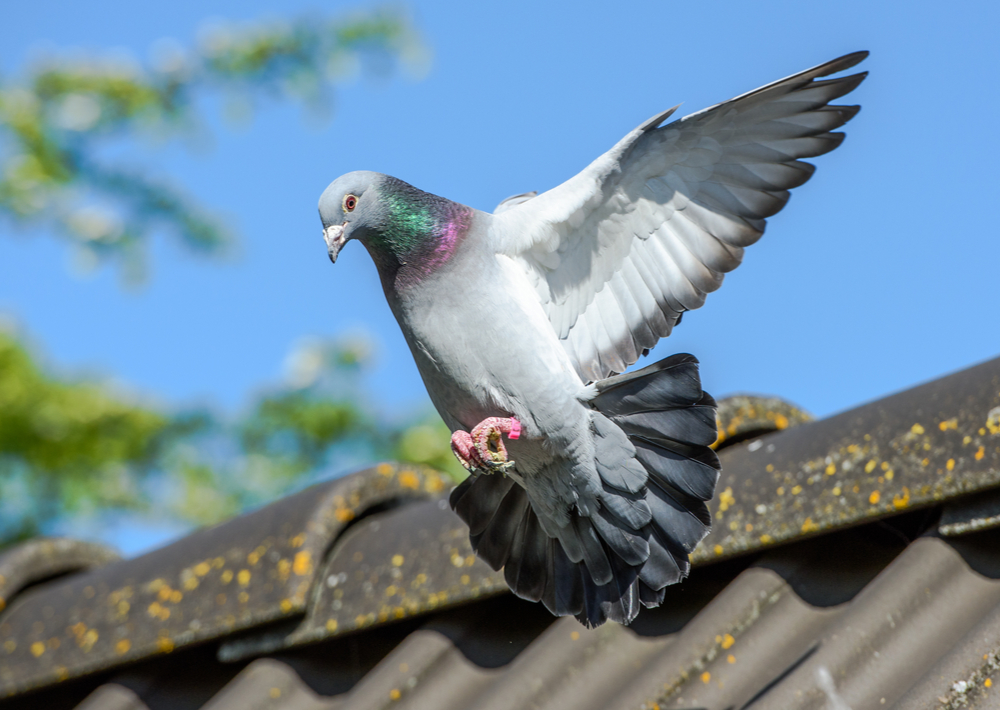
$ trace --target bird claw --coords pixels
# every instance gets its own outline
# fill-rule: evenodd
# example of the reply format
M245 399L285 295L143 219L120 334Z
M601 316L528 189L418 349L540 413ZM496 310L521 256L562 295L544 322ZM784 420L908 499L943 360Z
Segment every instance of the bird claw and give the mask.
M471 473L475 471L477 467L476 463L478 455L475 448L470 434L463 430L458 430L452 433L451 442L451 448L455 456L465 469Z
M515 462L509 459L503 440L503 434L507 434L510 439L517 439L521 432L521 424L516 418L489 417L481 422L469 432L459 430L454 432L451 439L452 451L463 466L472 473L482 470L488 473L500 473L505 475L515 467Z

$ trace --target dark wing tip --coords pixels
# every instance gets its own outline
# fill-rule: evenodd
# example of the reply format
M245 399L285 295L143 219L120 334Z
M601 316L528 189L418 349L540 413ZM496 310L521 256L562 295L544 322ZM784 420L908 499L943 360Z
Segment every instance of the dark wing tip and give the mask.
M821 110L824 110L839 114L840 118L838 123L830 128L839 128L854 118L861 109L861 105L828 105Z
M857 65L869 56L870 52L866 50L862 50L845 55L821 65L816 69L822 73L817 73L817 76L825 76L845 70Z
M815 86L820 84L835 85L838 87L838 92L830 97L830 101L850 93L856 89L868 76L869 72L866 71L837 78L815 81L810 85Z

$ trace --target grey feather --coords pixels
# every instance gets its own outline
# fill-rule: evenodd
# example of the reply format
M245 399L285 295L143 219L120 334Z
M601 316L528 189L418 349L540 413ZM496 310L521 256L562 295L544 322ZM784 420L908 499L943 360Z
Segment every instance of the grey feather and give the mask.
M670 551L663 539L663 534L655 529L649 540L650 554L639 573L640 580L652 590L661 590L682 580L684 576L681 565L675 557Z
M608 620L623 624L627 623L636 616L639 610L640 600L637 579L638 575L635 568L626 566L622 561L617 561L612 580L607 585L591 585L586 587L584 597L585 613L579 619L589 626L596 626Z
M710 530L710 515L704 502L685 495L655 477L650 479L648 501L653 515L654 527L660 535L661 542L674 554L675 559L680 555L686 557Z
M582 544L586 567L594 584L599 586L608 584L614 577L612 566L602 542L590 520L581 516L575 515L572 519L573 526Z
M605 484L603 493L600 497L601 510L607 515L612 515L620 526L635 531L640 530L651 521L652 514L645 500L645 485L640 492L632 494L614 488Z
M638 583L640 604L645 607L650 608L655 608L661 605L665 597L666 591L666 587L656 589L652 588L640 578Z
M550 572L547 578L546 592L543 596L543 601L550 612L559 616L578 615L583 610L584 600L584 587L583 576L588 574L581 564L570 561L560 544L554 539L549 539L549 552L547 558Z
M703 393L698 375L698 360L689 354L676 354L637 371L602 380L594 386L598 394L591 400L591 404L606 415L617 415L660 410L665 407L681 407L696 404L701 398ZM670 371L669 377L657 376L660 372Z
M670 432L673 437L680 441L707 446L711 445L717 437L714 402L704 404L690 405L683 408L673 408L616 416L612 418L629 436L653 438L660 432Z
M712 499L720 471L719 459L711 450L704 446L701 455L683 452L683 445L660 439L660 445L640 439L635 441L637 459L650 471L655 471L657 476L675 488L698 500L706 501Z
M527 496L521 487L515 485L510 487L489 523L480 535L469 535L473 548L493 569L498 570L507 563L516 532L528 508Z
M589 519L599 535L607 545L612 553L631 566L641 566L649 556L649 545L645 538L622 520L621 516L617 515L605 507L598 510L598 514Z
M512 544L508 561L504 568L505 579L512 590L521 597L533 601L539 601L544 594L548 581L548 569L549 539L541 529L535 514L529 507L524 517Z
M496 476L475 476L467 478L452 494L451 506L470 528L470 534L474 536L482 534L500 508L500 504L513 486L515 485L512 479Z
M621 491L634 494L643 491L647 476L644 468L635 459L634 447L618 426L604 416L595 413L591 423L594 433L594 443L595 449L594 460L597 472L605 484Z

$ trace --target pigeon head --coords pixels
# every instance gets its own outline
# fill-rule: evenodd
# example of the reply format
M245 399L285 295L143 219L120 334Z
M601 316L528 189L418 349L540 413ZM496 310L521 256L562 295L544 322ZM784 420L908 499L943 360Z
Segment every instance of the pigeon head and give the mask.
M420 190L398 179L374 172L358 171L341 176L328 186L320 198L319 209L330 259L333 263L346 242L355 238L365 246L384 276L393 275L404 268L408 275L425 276L450 259L472 224L473 210L465 206Z
M335 262L340 251L348 240L354 238L362 239L372 226L379 223L381 204L376 186L380 178L386 177L377 173L365 171L358 171L343 175L330 184L322 194L319 201L319 211L324 230L323 233L331 262Z

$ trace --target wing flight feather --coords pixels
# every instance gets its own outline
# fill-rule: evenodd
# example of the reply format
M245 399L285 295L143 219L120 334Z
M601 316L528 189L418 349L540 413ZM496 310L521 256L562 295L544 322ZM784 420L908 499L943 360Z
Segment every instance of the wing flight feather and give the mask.
M845 136L834 131L852 118L860 107L829 105L858 86L867 73L821 80L860 63L868 54L858 51L660 127L672 110L648 120L571 180L539 196L523 195L505 201L495 215L498 250L520 264L582 379L593 382L625 369L671 330L683 311L698 308L742 260L743 250L762 236L766 219L782 209L790 197L789 190L809 180L815 168L802 160L834 150Z

